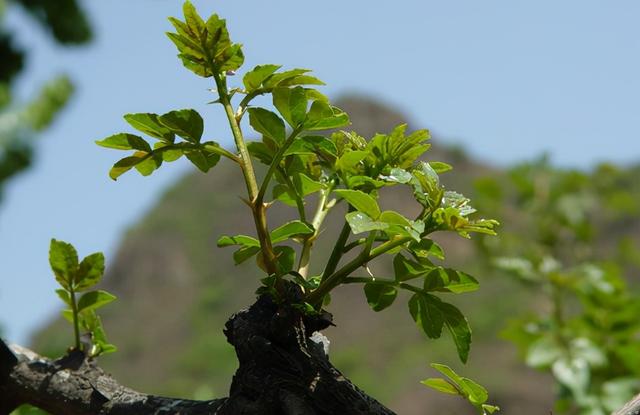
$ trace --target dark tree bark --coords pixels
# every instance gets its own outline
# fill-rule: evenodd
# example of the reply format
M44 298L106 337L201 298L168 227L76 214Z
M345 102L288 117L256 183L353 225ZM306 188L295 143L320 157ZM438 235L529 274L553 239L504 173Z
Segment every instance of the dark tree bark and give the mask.
M31 351L15 345L9 346L0 340L0 414L7 414L20 405L28 403L54 414L74 415L105 414L123 415L166 414L272 415L389 414L394 413L361 391L332 366L325 351L328 347L328 340L318 332L330 323L330 315L307 317L293 307L277 305L269 297L263 296L253 306L232 316L226 324L225 333L229 342L235 347L240 365L232 381L229 397L207 401L197 401L160 397L139 393L119 384L109 375L99 368L95 360L88 359L80 352L72 352L57 361L44 358Z

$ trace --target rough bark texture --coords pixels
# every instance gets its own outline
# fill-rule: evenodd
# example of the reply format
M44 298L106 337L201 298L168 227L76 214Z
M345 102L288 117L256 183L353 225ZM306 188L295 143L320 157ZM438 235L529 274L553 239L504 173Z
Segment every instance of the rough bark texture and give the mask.
M640 393L630 401L622 408L614 413L613 415L640 415Z
M0 415L9 413L19 405L26 403L39 407L55 415L115 414L119 415L172 414L267 415L392 414L394 413L361 391L332 366L325 352L329 343L318 331L330 324L330 316L306 317L295 308L275 305L269 297L261 297L253 306L232 316L226 324L225 333L230 343L235 347L240 366L233 379L229 397L207 401L197 401L160 397L139 393L121 385L97 366L97 362L86 358L81 352L73 352L57 361L44 358L31 351L15 345L8 346L0 340Z
M123 415L130 414L213 414L225 400L199 401L165 398L139 393L121 385L97 366L96 361L86 359L82 352L73 352L58 360L46 359L29 350L16 345L8 346L2 342L0 361L0 373L4 373L0 381L0 414L7 414L21 404L28 403L54 414L76 415L101 414Z

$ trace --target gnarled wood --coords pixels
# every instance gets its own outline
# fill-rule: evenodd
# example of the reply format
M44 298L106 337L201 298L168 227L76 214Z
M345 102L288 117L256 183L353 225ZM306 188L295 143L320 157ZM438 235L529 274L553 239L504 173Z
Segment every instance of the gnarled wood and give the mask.
M640 393L630 401L622 408L614 413L612 415L640 415Z
M394 413L357 388L330 364L326 352L329 342L318 331L330 324L328 316L306 317L294 307L274 304L270 297L262 296L253 306L232 316L224 327L228 340L235 348L240 366L233 379L228 398L199 401L160 397L137 392L121 385L98 366L96 360L88 359L80 352L73 352L57 360L48 359L18 345L8 345L0 340L0 415L7 414L20 405L27 403L43 409L53 414L76 415L102 414L127 415L163 414L274 415L326 415L335 414L352 415L374 414L386 415Z
M27 403L40 408L52 414L78 415L101 414L119 415L140 414L213 414L225 400L198 401L166 398L140 393L118 384L113 378L98 367L96 361L87 359L82 352L73 352L58 360L47 359L29 350L16 345L7 345L0 340L0 373L5 373L0 380L0 414L7 414L20 405Z

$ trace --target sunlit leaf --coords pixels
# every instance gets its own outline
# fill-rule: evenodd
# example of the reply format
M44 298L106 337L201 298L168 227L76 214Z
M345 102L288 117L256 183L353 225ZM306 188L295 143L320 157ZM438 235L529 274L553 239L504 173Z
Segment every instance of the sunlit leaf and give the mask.
M440 392L453 395L460 395L460 394L456 387L447 381L441 378L430 378L419 382L433 389Z
M284 121L274 113L263 108L256 107L248 109L250 124L256 131L275 140L276 142L280 143L284 142L286 135Z
M349 116L343 111L336 107L331 106L327 103L323 101L318 100L313 102L307 116L305 123L305 129L310 130L321 130L337 128L345 126L349 124Z
M49 256L49 262L52 270L58 283L67 290L71 290L74 283L74 279L78 269L78 257L77 252L71 244L65 242L52 239L50 243Z
M350 212L345 215L345 219L349 224L352 231L355 234L377 230L383 230L388 228L389 224L383 222L375 221L365 214L361 212Z
M97 144L103 147L122 150L138 150L146 152L151 152L151 147L145 140L138 136L126 133L120 133L108 137L102 140L96 141Z
M259 65L250 71L245 74L243 78L243 83L247 91L251 92L252 91L259 88L266 79L279 69L281 68L281 65L266 64L268 65Z
M374 220L379 218L381 212L377 202L373 197L361 191L357 190L338 189L334 192L343 198L357 210L365 214Z
M148 135L170 143L174 142L174 134L159 121L157 114L149 113L133 113L124 115L124 119L134 128ZM136 149L144 151L141 147Z
M259 241L252 237L244 235L237 235L235 236L223 236L218 239L217 244L218 247L224 247L236 245L245 246L252 247L250 246L258 247L260 246Z
M171 131L188 141L195 143L199 143L203 133L204 127L203 119L198 112L192 109L183 109L181 110L171 111L159 117L159 122Z
M312 227L305 223L298 220L296 220L287 223L275 229L271 233L271 237L272 243L277 243L293 237L304 235L312 234L314 231Z
M113 301L117 298L109 293L105 291L101 290L96 291L90 291L83 294L80 298L77 305L79 313L85 311L89 310L96 309Z
M296 128L303 123L306 117L307 103L306 93L302 87L296 87L294 88L275 88L272 95L273 97L273 103L279 112L291 127Z
M75 278L76 290L81 291L86 289L98 283L104 274L105 264L104 255L99 252L86 256L79 265L78 271Z

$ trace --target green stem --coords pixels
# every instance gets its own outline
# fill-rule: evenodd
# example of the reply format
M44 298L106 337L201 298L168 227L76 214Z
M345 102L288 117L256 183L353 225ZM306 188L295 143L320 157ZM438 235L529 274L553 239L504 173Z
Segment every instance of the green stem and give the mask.
M371 251L373 244L376 239L377 231L373 230L374 231L370 231L370 232L366 239L365 244L362 255L368 257Z
M333 273L322 282L317 289L311 292L307 297L307 302L313 305L317 305L321 302L325 295L338 285L353 272L362 266L368 260L359 255L337 271Z
M323 279L317 289L310 293L307 297L307 301L311 304L318 304L325 295L343 282L353 272L371 260L411 240L411 237L397 237L377 246L369 251L365 248L357 257L327 277Z
M343 225L342 229L336 242L333 249L324 271L322 277L322 281L326 280L329 276L334 273L336 269L343 254L344 247L349 237L351 230L349 225L346 221Z
M224 108L234 139L237 148L242 162L241 165L250 201L255 200L258 190L256 178L252 162L239 125L235 118L234 111L227 92L226 80L221 79L220 75L214 71L214 77L218 91L220 102Z
M263 180L256 198L256 203L262 203L272 177L275 172L279 167L280 162L284 156L285 152L290 146L301 131L301 127L295 128L279 149L275 155Z
M299 195L293 183L290 178L282 168L278 168L276 172L278 173L281 180L285 182L287 186L291 189L295 196L295 201L299 216L301 221L306 222L306 215L303 198Z
M347 253L353 249L363 244L367 241L367 238L360 238L348 244L346 244L343 250L343 254ZM388 241L388 238L384 237L376 237L375 240L377 242L384 242Z
M392 285L396 286L398 285L394 280L382 279L376 279L369 277L349 277L345 279L343 283L345 284L364 283L364 284L369 283L377 283L385 285Z
M243 98L238 106L237 110L235 114L235 118L238 124L239 124L251 100L260 95L271 92L271 89L265 89L261 88L255 90L248 94Z
M255 173L249 152L243 137L238 121L235 116L227 91L226 80L221 78L217 71L214 70L214 77L218 91L220 103L223 105L234 139L241 161L240 165L242 170L251 205L258 238L260 242L261 249L266 270L270 274L275 273L277 269L276 264L277 259L274 253L268 229L266 213L266 207L262 201L258 198L259 192Z
M407 242L411 241L413 238L406 236L404 237L397 237L390 240L381 244L375 248L372 249L369 256L369 259L373 259L397 247L402 245Z
M394 280L373 278L369 277L348 277L341 283L346 284L361 283L365 284L370 283L376 284L387 285L401 288L410 291L418 293L424 293L424 290L409 284L401 282L398 282Z
M332 189L332 187L329 187L321 191L316 211L311 224L315 232L304 240L299 263L297 272L306 278L308 274L312 247L319 234L321 226L329 211L333 205L327 202Z
M216 153L229 159L239 164L243 163L242 162L241 159L232 153L221 147L219 147L212 145L205 145L204 148L209 151L213 153Z
M71 303L73 322L74 331L75 349L80 351L80 337L79 328L78 313L76 301L75 293L73 289L68 292L70 293Z

